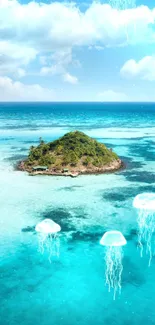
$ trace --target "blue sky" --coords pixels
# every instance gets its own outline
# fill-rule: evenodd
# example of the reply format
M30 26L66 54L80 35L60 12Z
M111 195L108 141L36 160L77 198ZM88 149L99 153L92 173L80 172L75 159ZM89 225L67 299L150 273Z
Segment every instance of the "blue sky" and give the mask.
M51 1L45 0L41 2L8 0L0 0L0 101L155 101L155 5L153 0L137 1L133 9L130 5L130 0L124 2L126 10L119 9L119 1L116 9L112 2L98 1L93 2L86 0L78 2ZM124 0L119 0L121 4Z

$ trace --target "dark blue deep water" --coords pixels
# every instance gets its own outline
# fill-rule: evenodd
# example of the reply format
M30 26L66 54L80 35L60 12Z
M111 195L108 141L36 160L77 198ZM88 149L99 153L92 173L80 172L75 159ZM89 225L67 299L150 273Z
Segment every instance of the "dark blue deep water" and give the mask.
M144 192L155 192L155 104L151 103L113 104L89 103L0 103L0 260L0 325L87 325L148 325L155 324L155 259L154 255L155 245L154 234L152 240L152 248L153 256L151 266L148 268L148 257L145 253L145 244L143 258L140 257L140 253L137 247L137 213L132 206L133 199L138 194ZM126 168L114 174L82 176L75 179L55 177L31 177L14 169L16 163L27 155L28 149L32 144L36 145L40 136L46 141L55 139L67 132L75 129L82 131L113 149L125 162ZM120 230L126 238L127 244L123 250L122 292L113 302L113 292L109 293L105 284L105 272L104 247L100 246L99 241L104 232L113 229ZM46 250L42 256L39 252L37 236L34 230L36 224L45 218L50 218L59 223L62 229L60 237L60 258L53 257L50 264Z

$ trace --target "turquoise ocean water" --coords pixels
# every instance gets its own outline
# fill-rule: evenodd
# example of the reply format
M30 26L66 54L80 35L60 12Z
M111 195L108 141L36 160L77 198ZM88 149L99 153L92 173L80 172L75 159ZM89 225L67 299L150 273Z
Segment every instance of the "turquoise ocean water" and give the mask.
M148 256L141 258L137 249L136 222L136 213L132 206L133 199L136 195L145 191L155 191L155 104L66 104L47 104L43 103L35 104L6 103L0 105L0 238L0 325L87 325L128 325L155 324L155 258L153 257L151 267L148 267ZM113 174L93 176L81 176L75 179L54 177L32 177L13 169L16 162L26 156L29 148L32 144L37 144L40 136L46 141L55 139L67 132L76 129L82 131L102 142L115 151L126 162L126 169ZM99 245L99 241L104 232L111 229L121 230L128 242L124 250L122 282L122 292L113 302L113 296L105 286L104 248ZM62 228L60 239L60 259L54 257L50 265L47 254L41 255L38 251L37 237L34 231L34 226L46 217L51 218L60 224Z

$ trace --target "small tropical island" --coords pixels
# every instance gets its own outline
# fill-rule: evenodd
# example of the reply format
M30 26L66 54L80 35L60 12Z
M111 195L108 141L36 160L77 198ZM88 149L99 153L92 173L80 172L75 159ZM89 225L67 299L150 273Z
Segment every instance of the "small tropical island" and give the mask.
M27 171L31 175L51 175L68 176L75 177L82 174L95 174L100 173L113 172L121 168L122 162L117 155L117 154L112 151L112 149L108 149L105 145L91 138L82 132L78 131L74 131L66 134L62 137L57 140L47 143L45 143L41 138L38 146L31 146L29 152L27 159L19 163L18 168L23 171Z

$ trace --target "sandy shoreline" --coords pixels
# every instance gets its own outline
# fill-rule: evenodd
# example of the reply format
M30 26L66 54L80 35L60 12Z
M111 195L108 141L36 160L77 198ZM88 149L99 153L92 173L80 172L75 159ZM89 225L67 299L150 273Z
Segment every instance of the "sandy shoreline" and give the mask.
M21 171L24 171L28 172L30 176L42 175L51 176L76 177L80 175L95 175L107 173L111 173L123 168L124 168L124 163L119 159L114 161L109 165L105 165L105 166L101 168L97 167L91 168L84 168L80 170L75 168L70 170L69 172L57 171L50 169L43 171L32 171L32 169L25 168L24 163L23 161L18 164L17 169Z

